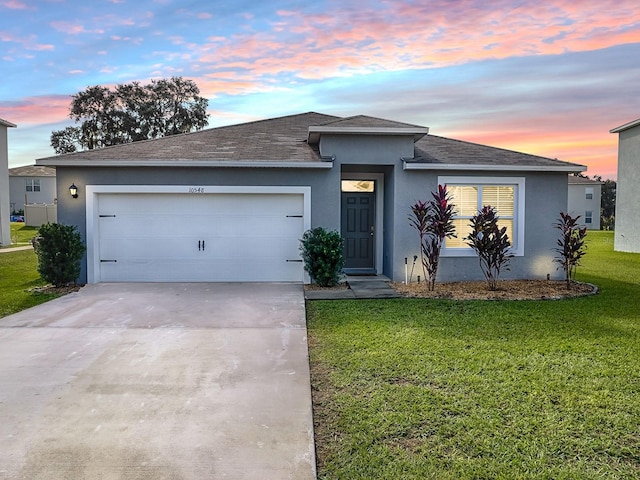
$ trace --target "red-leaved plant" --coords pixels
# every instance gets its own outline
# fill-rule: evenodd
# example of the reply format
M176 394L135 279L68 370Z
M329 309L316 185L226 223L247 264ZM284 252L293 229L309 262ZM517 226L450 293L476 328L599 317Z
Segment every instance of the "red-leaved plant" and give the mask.
M490 206L484 206L471 220L471 233L465 239L470 247L475 251L478 256L481 269L488 284L489 290L493 291L497 289L497 284L500 273L502 269L509 270L510 259L515 255L510 253L511 243L506 232L506 227L499 228L498 223L499 218L494 208Z
M580 260L585 253L585 240L587 229L578 225L579 216L575 217L571 217L568 213L560 212L560 217L553 226L561 231L561 236L557 241L558 247L553 250L559 254L554 258L554 262L559 263L561 268L565 271L565 277L567 289L570 289L571 281L575 276L576 267L580 264Z
M433 198L427 202L417 201L411 208L412 215L408 217L411 226L418 231L420 243L420 256L428 290L434 290L441 249L445 239L456 236L452 218L454 214L454 206L447 192L446 185L438 185L438 191L431 194Z

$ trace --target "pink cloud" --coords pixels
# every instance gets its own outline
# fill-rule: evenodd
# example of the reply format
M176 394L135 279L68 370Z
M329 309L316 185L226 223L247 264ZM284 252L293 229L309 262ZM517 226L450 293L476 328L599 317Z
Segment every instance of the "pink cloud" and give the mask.
M18 0L6 0L1 2L0 3L1 6L11 9L21 10L25 10L29 8L27 6L25 3Z
M85 33L90 33L84 26L79 24L66 21L54 21L49 24L52 28L60 32L69 34L74 35Z
M26 50L37 51L49 51L54 50L54 45L50 44L46 44L38 43L36 35L29 35L25 37L17 36L9 32L4 31L0 31L0 42L14 43L18 44Z
M48 96L40 96L23 98L17 101L5 102L0 102L0 109L7 118L11 118L11 121L21 126L37 125L62 122L68 119L69 108L71 101L71 97L66 95L52 95Z
M202 46L199 61L225 67L230 63L246 65L257 75L270 75L285 71L301 78L327 78L340 74L447 66L486 59L497 59L526 55L549 55L598 49L625 43L640 42L640 3L613 8L602 2L562 0L551 5L542 3L523 4L514 9L512 2L485 2L478 0L451 1L439 0L426 5L420 2L413 4L389 1L379 9L337 9L331 14L278 10L278 20L272 23L270 31L230 37L224 40L209 38L216 43Z

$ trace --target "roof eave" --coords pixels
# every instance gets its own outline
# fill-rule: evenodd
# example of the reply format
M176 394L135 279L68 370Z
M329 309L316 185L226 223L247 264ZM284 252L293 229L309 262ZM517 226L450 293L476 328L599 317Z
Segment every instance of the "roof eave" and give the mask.
M620 126L610 130L609 132L612 133L618 133L623 131L640 125L640 119L639 119L632 121Z
M176 167L243 168L288 168L311 169L330 169L334 166L332 162L322 161L277 161L267 160L243 161L221 160L165 160L161 159L143 160L127 160L105 159L92 160L86 159L67 159L50 158L36 160L36 165L51 166L77 167Z
M366 127L346 127L324 126L310 126L308 132L308 136L307 140L309 144L318 144L321 134L346 135L368 135L391 136L412 136L415 143L430 132L428 127L396 128Z
M469 164L446 164L420 163L403 161L403 170L441 170L464 171L491 171L512 172L517 171L522 172L526 171L537 172L562 172L569 173L586 171L587 167L583 165L573 164L552 166L534 165L503 165Z
M0 118L0 125L10 128L16 128L17 126L17 125L4 119Z

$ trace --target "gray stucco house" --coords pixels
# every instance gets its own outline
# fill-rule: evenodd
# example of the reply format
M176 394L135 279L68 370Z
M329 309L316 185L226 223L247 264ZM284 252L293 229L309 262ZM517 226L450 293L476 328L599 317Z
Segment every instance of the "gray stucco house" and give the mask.
M640 253L640 208L640 193L638 185L640 185L640 118L613 129L609 133L619 133L618 148L618 159L614 245L614 250L618 251Z
M11 245L11 239L10 224L9 191L8 162L8 128L13 128L17 125L0 118L0 245Z
M595 230L600 230L600 219L602 188L603 182L581 177L570 175L568 179L568 199L567 212L573 216L580 216L579 223L588 229Z
M13 210L23 210L26 204L54 204L57 198L55 177L56 173L55 168L42 166L29 165L9 169L10 199L10 208Z
M81 282L128 281L305 281L298 242L305 230L317 226L339 230L345 239L346 272L384 274L398 282L404 279L404 260L420 253L418 237L407 221L411 205L417 200L427 200L439 184L447 184L460 208L456 223L460 236L445 245L439 273L439 282L483 278L473 253L463 242L469 219L484 203L496 206L513 242L514 259L504 278L561 278L552 260L557 234L552 225L567 205L567 173L587 170L582 165L431 135L426 127L364 116L345 118L310 112L101 149L39 159L36 164L57 167L58 222L76 225L88 244ZM78 199L68 194L70 185L78 187Z

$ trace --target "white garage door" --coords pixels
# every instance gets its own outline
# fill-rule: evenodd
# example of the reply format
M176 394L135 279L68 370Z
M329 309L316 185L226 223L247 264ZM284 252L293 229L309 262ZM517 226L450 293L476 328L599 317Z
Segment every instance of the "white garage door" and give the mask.
M168 193L102 193L97 196L97 218L93 221L98 231L97 258L93 261L100 273L94 277L100 282L137 281L162 282L237 281L303 281L303 268L299 251L299 241L304 231L304 198L302 194L270 193L266 194L222 193L192 195Z

